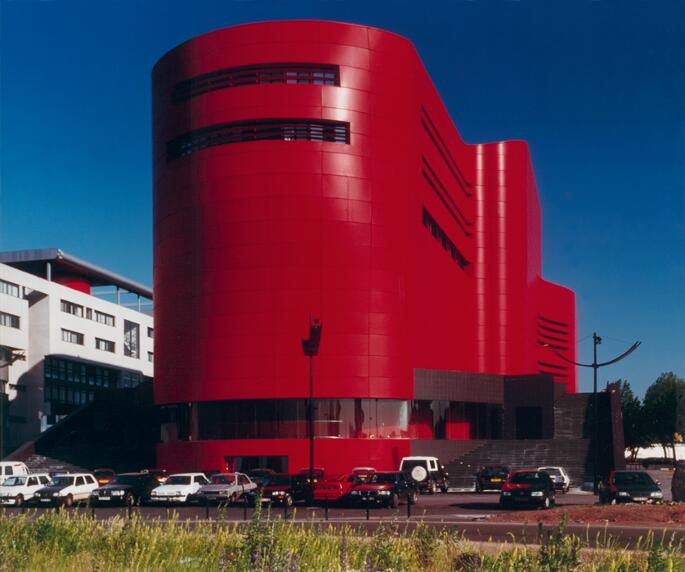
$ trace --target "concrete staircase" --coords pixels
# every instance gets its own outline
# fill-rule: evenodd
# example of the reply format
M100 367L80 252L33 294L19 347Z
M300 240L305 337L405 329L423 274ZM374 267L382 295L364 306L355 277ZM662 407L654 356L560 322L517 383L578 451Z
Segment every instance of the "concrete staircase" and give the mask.
M65 462L62 460L34 453L24 460L25 463L32 472L64 473L89 472L89 470L73 464Z
M549 439L545 440L504 440L490 441L445 465L450 477L450 487L467 488L474 486L474 475L480 467L490 465L502 465L513 469L536 468L543 465L556 465L565 467L572 480L572 486L580 486L592 472L590 456L590 439Z
M118 472L142 469L154 465L154 447L158 437L158 425L151 397L151 388L120 389L83 406L41 434L35 441L27 443L9 455L6 460L24 461L31 470L51 471L55 472L91 470L98 468L110 468Z

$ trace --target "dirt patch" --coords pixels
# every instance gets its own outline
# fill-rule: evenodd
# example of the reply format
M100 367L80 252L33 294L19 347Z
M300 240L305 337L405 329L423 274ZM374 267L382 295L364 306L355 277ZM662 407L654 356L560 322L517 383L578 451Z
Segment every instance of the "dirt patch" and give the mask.
M529 510L497 514L488 520L494 521L556 524L560 522L565 513L569 523L592 524L616 523L621 524L672 524L685 526L685 504L645 505L627 504L623 505L564 506L548 510Z

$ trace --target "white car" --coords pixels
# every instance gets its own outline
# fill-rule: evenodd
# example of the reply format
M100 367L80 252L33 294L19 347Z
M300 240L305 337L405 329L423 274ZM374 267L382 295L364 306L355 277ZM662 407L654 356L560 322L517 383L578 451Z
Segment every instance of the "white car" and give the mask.
M36 473L36 474L7 477L0 487L0 504L5 505L13 505L19 507L28 501L32 500L36 491L49 485L51 480L47 473Z
M69 474L59 474L53 477L49 485L36 491L34 495L34 501L40 505L49 505L62 504L66 507L70 507L79 502L88 501L93 491L99 487L97 481L93 475L88 473L71 473Z
M568 474L564 468L560 466L543 466L538 468L539 471L543 471L550 475L554 483L555 490L561 491L563 493L567 493L570 487L571 480Z
M212 502L232 503L238 500L245 494L257 489L257 484L252 481L248 476L242 473L220 473L212 476L210 484L204 485L199 489L198 495L200 499Z
M0 462L0 485L2 485L5 479L14 476L21 476L29 474L29 471L26 465L22 462L17 462L12 461L8 462Z
M170 475L164 485L162 485L152 490L150 498L150 503L185 503L195 499L198 492L203 485L209 484L209 482L203 473L181 473Z

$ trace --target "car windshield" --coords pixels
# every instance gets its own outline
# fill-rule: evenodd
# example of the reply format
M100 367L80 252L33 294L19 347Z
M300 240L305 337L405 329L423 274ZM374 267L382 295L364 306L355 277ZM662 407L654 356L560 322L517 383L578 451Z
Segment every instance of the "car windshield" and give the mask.
M138 475L118 475L112 482L113 484L128 485L135 485L140 481L141 477Z
M178 475L169 477L165 484L170 485L186 485L191 484L191 476L182 476Z
M506 477L508 473L507 469L501 468L484 468L481 474L485 477Z
M614 482L618 485L653 485L654 483L653 479L646 473L640 472L627 472L623 473L616 473L614 476Z
M27 477L9 477L4 481L3 486L21 486L25 484L26 482Z
M511 476L510 482L514 484L541 484L545 482L545 475L540 472L525 472L523 473L516 473Z
M372 483L383 484L394 483L396 478L394 473L375 473L370 477L369 482Z
M63 486L63 487L72 485L74 481L74 477L68 476L56 476L52 478L52 485L59 486Z
M234 483L235 479L235 474L216 474L211 477L211 483L216 485L223 484L227 484L229 485Z
M289 486L291 482L290 477L286 476L271 476L266 478L263 485L270 486Z
M562 474L560 470L556 468L550 467L546 468L542 468L541 470L553 476L562 476Z

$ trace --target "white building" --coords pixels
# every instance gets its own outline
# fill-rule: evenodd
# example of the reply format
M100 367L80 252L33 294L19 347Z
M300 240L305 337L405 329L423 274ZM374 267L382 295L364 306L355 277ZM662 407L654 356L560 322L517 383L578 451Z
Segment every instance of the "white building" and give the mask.
M43 249L0 253L0 458L25 443L68 414L93 400L97 393L124 387L132 387L153 376L153 343L152 290L146 287L56 249Z

